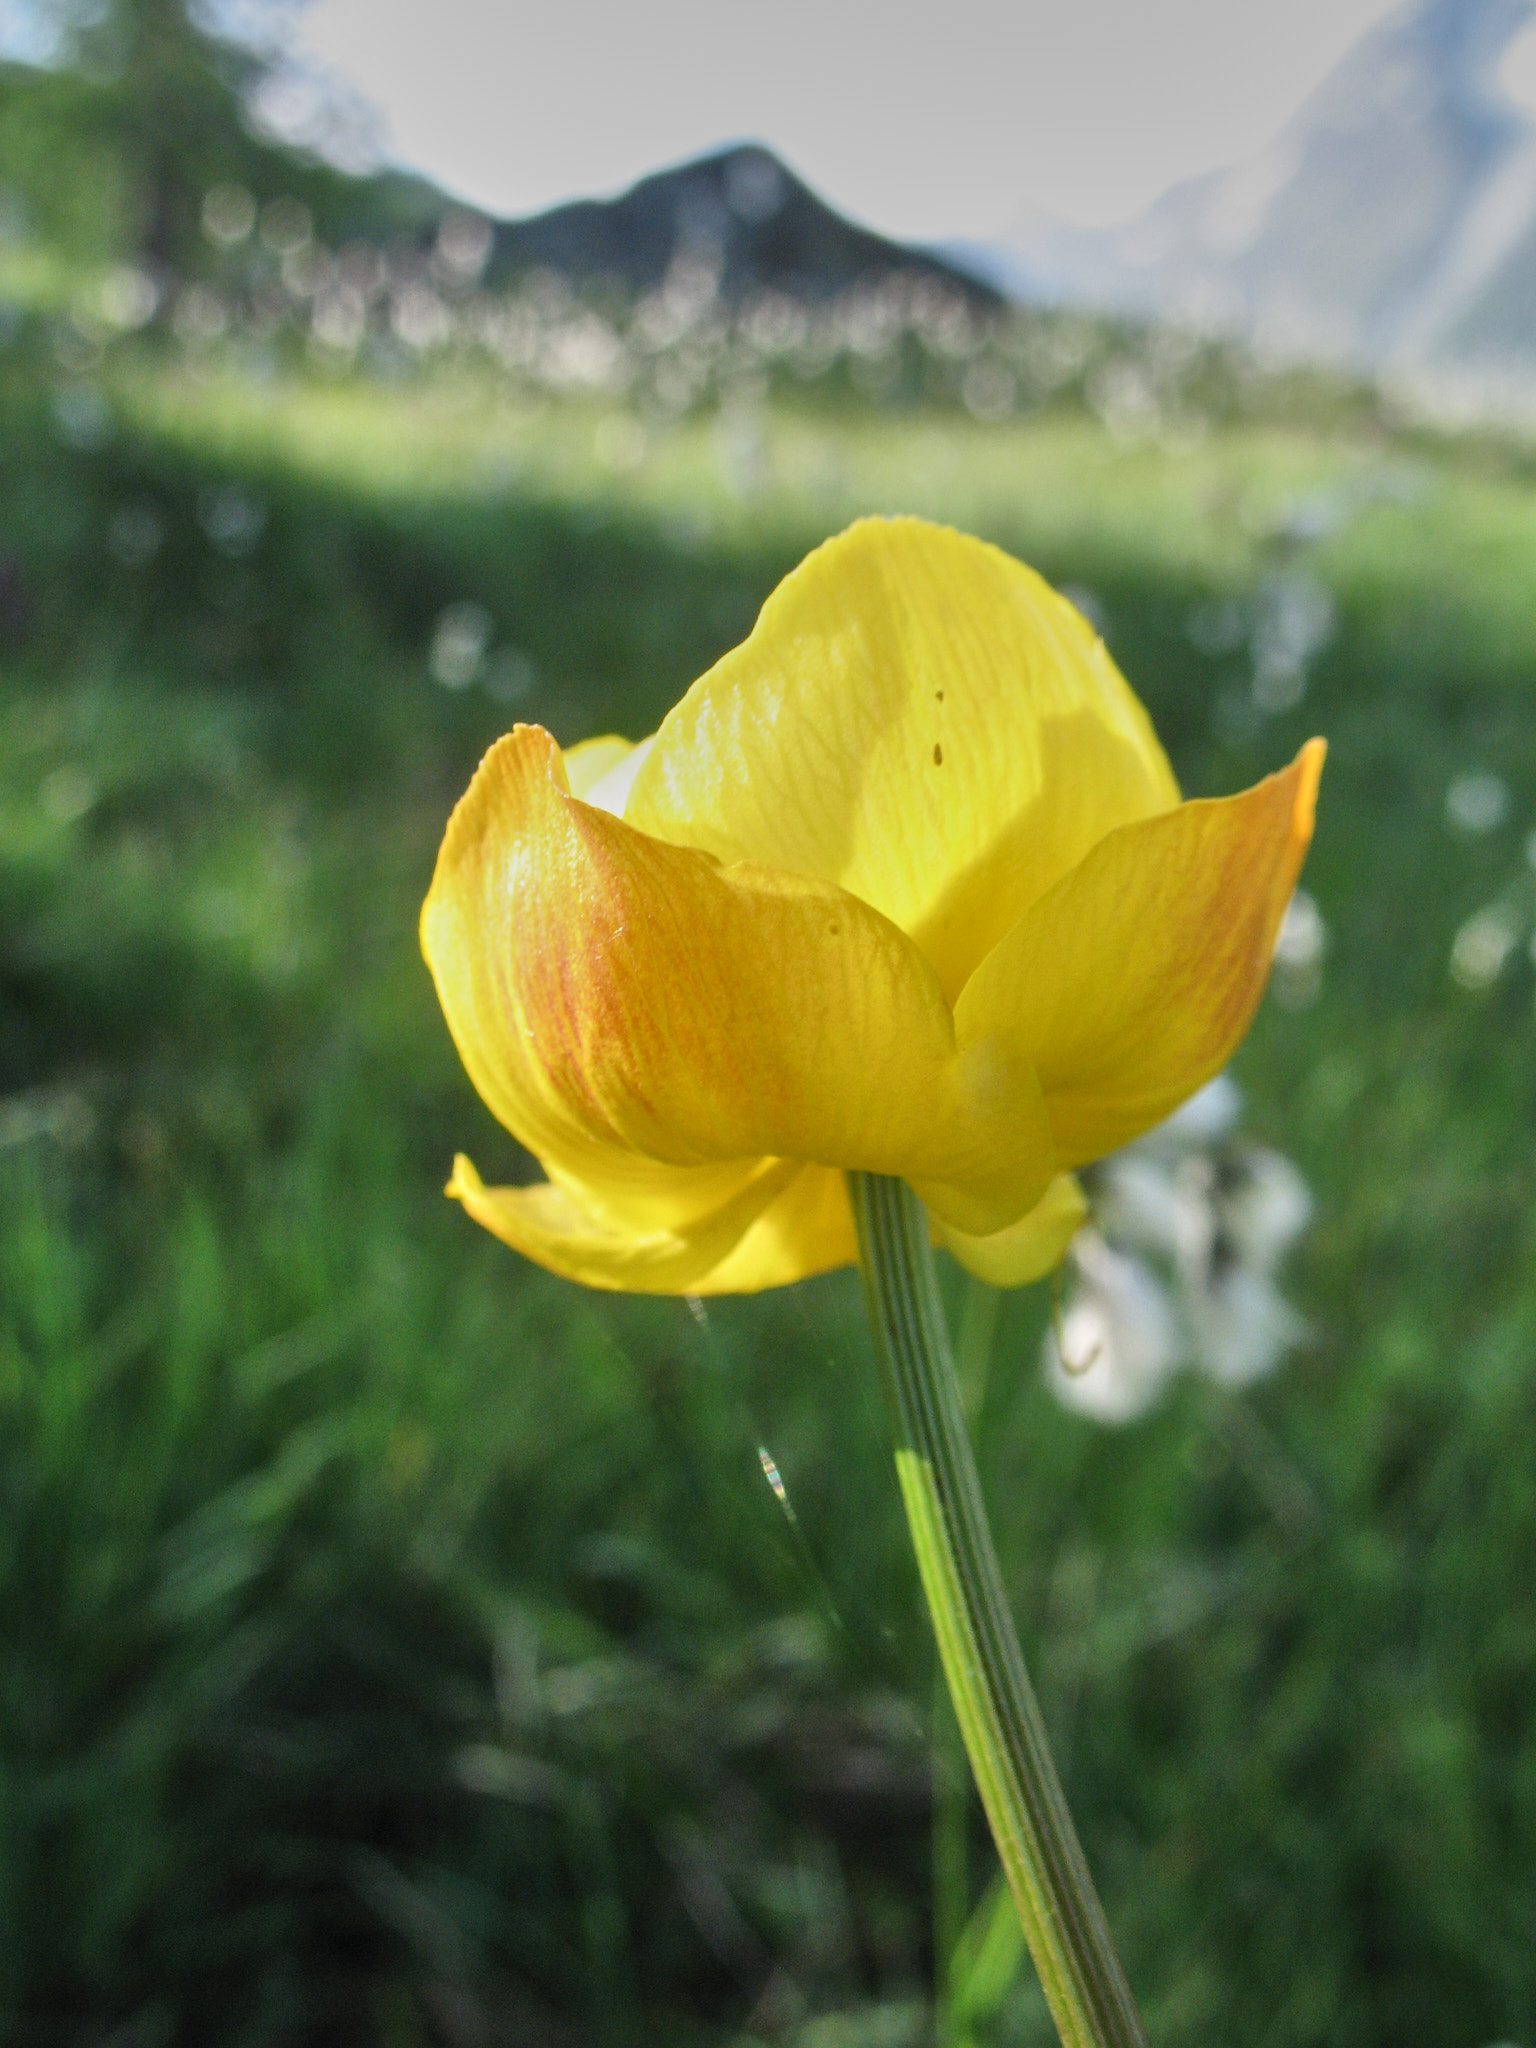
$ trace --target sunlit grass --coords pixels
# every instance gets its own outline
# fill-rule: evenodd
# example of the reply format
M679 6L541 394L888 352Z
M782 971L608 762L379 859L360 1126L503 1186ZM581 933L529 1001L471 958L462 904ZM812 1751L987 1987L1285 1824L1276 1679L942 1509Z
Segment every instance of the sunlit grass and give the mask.
M985 427L956 413L892 413L751 403L677 421L649 419L617 406L529 398L494 383L444 377L392 386L358 378L253 381L144 368L116 385L134 428L242 465L271 466L383 498L541 496L654 518L685 512L743 536L835 524L871 509L906 509L958 522L993 523L999 518L1076 542L1163 548L1187 569L1242 566L1253 536L1286 512L1295 496L1345 485L1382 458L1305 434L1252 429L1221 432L1190 452L1170 455L1153 440L1126 446L1091 418L1051 415Z
M1536 497L1522 476L1498 472L1449 441L1437 450L1345 440L1307 430L1235 426L1212 430L1189 448L1117 438L1092 417L1058 411L987 426L953 413L877 412L756 402L678 421L639 418L626 407L531 398L490 379L442 377L391 385L354 377L255 380L227 375L189 376L181 366L123 374L113 392L132 431L239 469L337 486L375 503L542 501L611 518L663 523L682 552L710 544L803 544L870 511L914 511L971 530L1005 533L1020 549L1236 586L1260 569L1277 542L1306 541L1333 584L1377 594L1393 584L1475 615L1480 635L1517 633L1536 585Z

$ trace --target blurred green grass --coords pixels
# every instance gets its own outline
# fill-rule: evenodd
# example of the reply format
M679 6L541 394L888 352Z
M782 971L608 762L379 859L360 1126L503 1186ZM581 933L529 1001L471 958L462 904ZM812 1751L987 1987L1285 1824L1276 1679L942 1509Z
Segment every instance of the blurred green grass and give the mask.
M1058 1411L1038 1380L1039 1295L1005 1304L980 1447L1001 1546L1073 1804L1155 2040L1345 2045L1517 2041L1536 2032L1536 1367L1532 1361L1533 972L1522 951L1476 994L1446 972L1456 930L1521 880L1536 804L1536 497L1523 456L1495 445L1235 426L1176 453L1065 413L985 428L953 414L775 406L631 435L600 406L514 402L465 375L391 387L341 376L243 378L132 356L106 381L107 425L67 435L23 338L0 361L0 2004L18 2042L891 2042L922 2039L931 1974L928 1844L930 1670L852 1275L712 1309L587 1297L517 1263L439 1194L455 1148L503 1178L527 1165L463 1080L415 949L415 919L445 817L484 746L517 714L574 738L648 730L806 548L862 510L920 510L998 539L1092 602L1193 794L1241 787L1321 729L1333 745L1308 883L1333 935L1317 1002L1265 1010L1237 1066L1255 1130L1299 1161L1320 1202L1293 1284L1317 1341L1240 1408L1188 1384L1149 1422L1110 1434ZM1242 651L1199 621L1300 575L1328 590L1338 622L1299 706L1255 715ZM470 602L487 617L487 686L441 687L428 656L444 608ZM1448 783L1478 769L1504 778L1509 818L1478 838L1447 829ZM997 2044L1049 2039L1039 1999L1021 1982L992 2028ZM762 1480L760 1445L786 1478L798 1534Z

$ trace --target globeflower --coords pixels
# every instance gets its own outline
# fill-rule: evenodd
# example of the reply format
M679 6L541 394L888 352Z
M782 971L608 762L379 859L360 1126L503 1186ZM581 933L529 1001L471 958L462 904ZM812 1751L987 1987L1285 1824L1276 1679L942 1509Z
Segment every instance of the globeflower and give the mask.
M598 1287L693 1294L755 1290L859 1260L893 1430L897 1477L951 1698L1006 1877L1064 2048L1145 2048L1146 2038L1050 1760L982 1503L931 1254L935 1237L985 1281L1020 1285L1056 1264L1085 1214L1073 1171L1155 1126L1222 1067L1251 1020L1310 835L1323 743L1238 797L1184 803L1147 716L1086 621L1034 573L990 546L912 519L863 521L817 550L772 593L748 639L698 681L648 742L597 739L563 752L540 727L519 725L489 751L450 821L422 918L422 941L455 1042L477 1090L548 1176L532 1187L488 1187L462 1156L448 1188L485 1227L550 1269Z
M771 594L750 637L698 680L649 741L597 738L564 751L538 726L518 725L489 751L449 824L422 917L422 944L463 1063L484 1100L548 1176L531 1187L487 1187L462 1155L448 1187L475 1219L535 1262L591 1286L696 1295L754 1291L855 1261L859 1253L845 1175L852 1170L902 1179L923 1199L935 1240L995 1285L1020 1285L1056 1265L1085 1212L1072 1172L1154 1126L1223 1066L1249 1024L1310 836L1323 743L1312 741L1289 768L1233 798L1185 803L1145 712L1084 618L1032 571L990 545L907 518L862 521L815 551Z

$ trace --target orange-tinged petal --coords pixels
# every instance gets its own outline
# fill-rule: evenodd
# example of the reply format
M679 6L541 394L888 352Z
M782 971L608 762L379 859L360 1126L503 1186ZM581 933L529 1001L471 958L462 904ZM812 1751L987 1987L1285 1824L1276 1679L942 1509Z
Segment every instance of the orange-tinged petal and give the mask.
M1179 790L1145 713L1084 618L1032 571L992 546L914 519L865 520L815 551L771 594L750 637L705 675L667 717L626 801L625 819L651 835L732 861L758 861L842 885L915 938L952 1001L976 965L1034 901L1111 829L1176 805Z
M1031 909L977 970L955 1009L960 1043L1001 1037L1041 1075L1060 1164L1070 1168L1110 1152L1162 1119L1223 1066L1246 1031L1268 976L1276 933L1309 844L1325 744L1314 739L1289 768L1231 799L1195 802L1111 834Z
M569 1187L546 1182L524 1187L485 1187L471 1161L459 1155L447 1190L475 1220L517 1251L551 1271L590 1286L614 1290L675 1294L705 1291L712 1270L726 1260L760 1216L795 1178L796 1168L788 1162L761 1161L730 1200L674 1229L616 1226Z
M484 764L450 820L421 917L421 945L466 1071L487 1106L547 1168L618 1195L635 1187L643 1202L655 1177L653 1164L597 1138L567 1111L541 1074L531 1046L510 1015L498 1032L495 1021L507 995L505 964L511 953L518 891L532 889L526 861L499 835L497 814L476 796L483 791ZM579 775L613 765L615 742L602 740L571 750ZM708 1188L703 1199L707 1207L717 1191Z
M661 1163L617 1145L597 1143L547 1101L539 1073L514 1040L502 1045L495 1061L478 1061L470 1048L460 1046L468 1072L488 1105L539 1157L552 1181L602 1226L623 1234L684 1233L738 1194L758 1170L758 1160L740 1160L685 1168ZM436 976L459 986L459 1003L475 1000L464 984L485 975L490 963L477 957L474 893L461 887L436 892L422 912L423 945ZM566 774L588 792L624 770L643 747L616 736L603 736L562 751ZM483 847L455 847L462 870L488 875ZM483 824L461 806L453 828L471 838Z
M423 916L423 945L461 1056L483 1099L562 1181L600 1191L627 1172L626 1154L684 1169L769 1157L902 1175L949 1222L978 1233L1001 1228L1034 1204L1056 1167L1034 1072L984 1036L957 1050L952 1015L930 966L894 924L835 885L752 864L724 869L707 855L656 840L570 796L558 748L538 727L518 727L489 753L450 823Z
M1059 1265L1071 1241L1088 1217L1088 1205L1078 1180L1068 1173L1055 1177L1038 1204L1015 1223L989 1236L969 1236L935 1220L932 1235L972 1274L999 1288L1015 1288L1039 1279Z

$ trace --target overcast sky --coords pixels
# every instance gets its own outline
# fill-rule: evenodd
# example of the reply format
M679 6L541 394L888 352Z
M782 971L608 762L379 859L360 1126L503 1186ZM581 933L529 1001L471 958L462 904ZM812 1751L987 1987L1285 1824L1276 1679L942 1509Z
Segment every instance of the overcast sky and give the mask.
M1175 179L1243 157L1265 141L1364 30L1391 10L1388 0L925 0L460 0L314 0L299 24L300 47L349 82L384 115L393 155L496 214L523 214L573 196L610 193L667 164L731 140L763 139L829 200L854 217L901 238L992 237L1033 212L1102 224L1131 216Z

